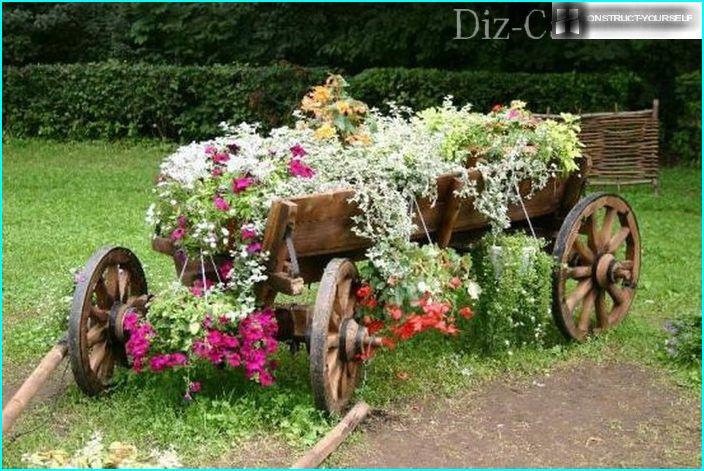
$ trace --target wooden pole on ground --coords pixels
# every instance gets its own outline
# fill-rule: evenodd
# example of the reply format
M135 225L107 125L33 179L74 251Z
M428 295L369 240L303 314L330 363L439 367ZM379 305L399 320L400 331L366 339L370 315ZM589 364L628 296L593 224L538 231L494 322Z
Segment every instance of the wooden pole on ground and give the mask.
M312 468L319 466L344 440L370 412L370 407L364 402L359 402L349 411L336 427L329 432L310 450L303 456L294 463L291 469Z
M30 400L33 398L56 368L67 354L68 346L66 341L62 340L53 347L44 357L36 368L21 386L3 409L2 414L2 434L5 435L10 429L18 417L26 407Z

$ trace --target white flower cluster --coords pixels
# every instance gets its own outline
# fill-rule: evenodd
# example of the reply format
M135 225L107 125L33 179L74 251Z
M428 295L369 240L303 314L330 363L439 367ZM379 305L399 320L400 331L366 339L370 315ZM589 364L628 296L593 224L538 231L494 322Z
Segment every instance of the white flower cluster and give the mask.
M372 241L366 256L384 276L403 276L407 268L395 255L408 244L411 237L418 229L418 199L426 199L434 203L437 197L437 178L444 174L454 174L464 181L459 196L473 197L475 209L487 217L494 233L498 233L510 224L509 207L522 201L518 185L527 180L531 182L529 197L559 171L571 169L579 152L574 125L564 126L555 122L543 125L526 111L523 103L513 102L510 108L487 115L471 112L469 106L456 109L448 98L441 107L415 114L409 109L392 106L389 115L373 109L366 114L365 128L369 130L369 145L345 145L337 137L321 138L302 121L295 127L280 127L263 136L254 125L223 126L226 135L209 141L182 146L161 165L162 180L155 189L158 201L147 213L147 220L163 234L182 241L183 246L208 254L229 253L235 260L229 285L242 309L235 312L236 317L254 306L253 286L266 278L266 254L251 250L251 239L243 243L233 230L253 229L261 238L269 208L275 199L340 189L355 190L351 200L361 211L354 219L353 233ZM483 181L482 190L468 177L467 162L476 155L484 156L474 163ZM188 214L188 233L178 220Z

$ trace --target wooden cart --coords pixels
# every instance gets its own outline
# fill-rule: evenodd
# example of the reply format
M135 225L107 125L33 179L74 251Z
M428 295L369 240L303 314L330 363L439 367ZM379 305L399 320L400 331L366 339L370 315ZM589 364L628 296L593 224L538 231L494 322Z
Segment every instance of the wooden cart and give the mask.
M356 316L355 286L359 277L353 261L361 259L370 242L352 233L352 217L359 210L349 200L351 191L336 191L276 201L270 209L264 234L263 249L269 251L268 280L257 288L258 300L265 305L275 306L279 325L278 340L305 343L310 354L310 379L316 407L332 412L340 412L350 400L360 376L358 354L370 345L379 345L380 339L370 336ZM581 199L587 169L583 167L580 171L561 179L554 179L520 206L510 208L512 227L520 228L530 221L536 232L548 239L556 261L553 283L553 315L561 331L570 338L582 340L589 334L610 328L623 320L633 300L640 270L640 245L638 225L633 210L622 197L612 194L594 194ZM147 284L140 262L130 250L118 247L104 247L91 257L76 288L70 320L69 352L76 381L85 394L94 395L108 388L115 364L126 364L122 318L129 308L145 313L148 297ZM473 207L472 200L460 200L454 194L462 180L450 175L438 178L438 199L435 205L419 200L419 211L429 234L438 245L462 247L486 232L489 223ZM201 262L185 261L169 239L155 238L153 245L156 250L174 257L175 268L187 286L202 275ZM299 295L305 283L320 282L315 305L276 305L276 294ZM420 242L427 241L426 229L420 229L412 237ZM213 270L206 269L205 276L216 280ZM470 178L479 180L479 173L472 172Z

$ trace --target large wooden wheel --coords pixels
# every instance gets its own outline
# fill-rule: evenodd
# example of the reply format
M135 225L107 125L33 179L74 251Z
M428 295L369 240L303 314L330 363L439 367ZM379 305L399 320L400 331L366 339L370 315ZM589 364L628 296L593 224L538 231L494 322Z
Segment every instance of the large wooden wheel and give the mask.
M80 389L87 395L95 395L108 388L116 363L125 361L124 344L121 337L122 330L121 317L128 308L143 309L147 291L147 284L141 264L135 255L126 248L108 246L97 250L89 259L82 272L78 276L69 321L69 354L74 377Z
M355 356L361 352L368 337L365 327L358 325L354 318L356 299L355 292L358 273L354 264L347 259L333 259L327 266L321 280L313 313L310 331L310 376L315 403L318 408L333 413L340 413L348 403L353 394L360 377L361 363Z
M553 283L553 315L559 328L567 337L582 341L591 333L597 333L617 325L626 315L634 297L640 271L641 255L639 230L635 214L627 202L618 195L600 193L583 198L568 214L558 234L553 253L557 262Z

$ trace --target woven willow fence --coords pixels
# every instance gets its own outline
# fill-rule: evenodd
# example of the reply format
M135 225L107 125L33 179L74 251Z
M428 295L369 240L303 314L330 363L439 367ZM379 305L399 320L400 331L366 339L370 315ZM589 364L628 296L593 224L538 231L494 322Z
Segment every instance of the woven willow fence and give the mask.
M585 113L581 115L581 130L580 138L585 145L584 153L591 159L589 178L590 184L618 185L651 184L656 193L659 188L659 167L658 140L659 136L658 117L658 101L656 98L651 109L636 111ZM542 115L554 117L556 115Z

